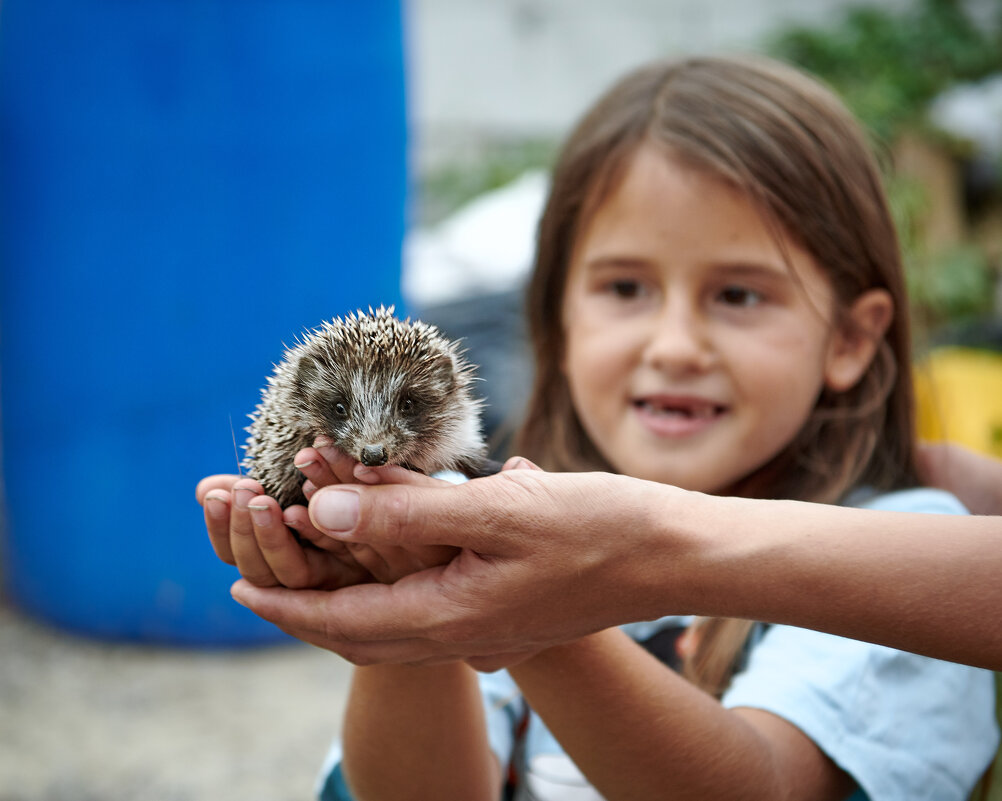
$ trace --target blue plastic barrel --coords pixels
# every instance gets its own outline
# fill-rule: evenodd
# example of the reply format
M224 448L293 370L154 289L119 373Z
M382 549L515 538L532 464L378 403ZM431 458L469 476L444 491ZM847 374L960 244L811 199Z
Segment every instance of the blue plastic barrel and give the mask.
M0 372L5 524L3 571L7 596L23 610L61 627L99 637L184 644L238 644L270 641L283 635L230 600L228 587L238 575L213 556L193 494L197 479L211 472L237 472L231 424L239 441L270 366L299 331L354 308L400 302L399 277L406 194L404 77L401 10L396 0L142 0L3 0L0 12Z

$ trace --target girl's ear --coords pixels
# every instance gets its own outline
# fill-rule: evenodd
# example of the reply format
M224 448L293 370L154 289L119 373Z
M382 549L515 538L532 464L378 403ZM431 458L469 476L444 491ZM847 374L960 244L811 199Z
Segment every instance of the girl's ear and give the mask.
M859 381L872 361L894 314L894 303L890 294L884 289L873 289L863 293L851 304L846 318L836 330L829 346L825 372L825 386L831 390L841 392L849 390Z

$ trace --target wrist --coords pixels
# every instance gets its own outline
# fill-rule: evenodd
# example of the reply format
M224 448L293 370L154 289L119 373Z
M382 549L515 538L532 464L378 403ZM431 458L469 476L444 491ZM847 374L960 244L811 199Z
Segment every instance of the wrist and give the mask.
M707 614L702 609L713 595L716 582L715 566L723 562L726 535L733 523L727 519L726 499L665 485L646 483L643 505L647 512L628 578L632 582L631 593L637 600L641 616L633 615L630 620L652 619L666 615Z
M649 602L644 619L673 615L695 614L705 616L742 617L746 599L742 595L742 589L748 585L748 578L758 567L775 559L774 536L783 532L782 520L792 515L792 510L776 507L790 503L711 495L655 484L648 507L652 516L649 522L650 536L640 554L644 563L634 570L634 579L639 583L631 592Z

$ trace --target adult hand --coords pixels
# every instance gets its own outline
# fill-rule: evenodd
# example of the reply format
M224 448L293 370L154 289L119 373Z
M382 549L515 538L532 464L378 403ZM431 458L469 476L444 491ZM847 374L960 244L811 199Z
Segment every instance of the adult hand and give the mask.
M245 580L260 586L317 587L333 588L371 580L370 574L354 560L347 546L327 540L311 526L305 506L294 506L282 511L273 499L265 495L258 482L235 475L218 475L205 478L199 484L195 494L204 508L207 529L215 553L223 562L236 566ZM310 543L314 538L324 547L315 547Z
M215 552L222 561L236 566L246 580L258 586L330 589L373 580L391 582L404 575L429 566L447 562L458 549L444 546L417 548L390 546L380 548L361 543L345 543L324 535L312 525L305 506L293 506L283 511L255 480L232 475L214 475L201 480L196 490L196 499L204 506L206 527ZM320 487L351 483L374 484L390 481L418 485L436 485L437 480L397 467L367 468L320 439L315 446L297 453L295 463L306 478L303 491L309 497Z
M305 506L294 505L283 511L275 500L265 495L262 486L255 480L233 475L215 475L203 479L196 488L196 498L204 509L206 527L215 553L224 562L236 566L245 579L260 586L315 587L332 588L373 580L368 571L355 560L347 546L323 535L312 526ZM354 460L331 447L329 442L317 439L316 447L304 449L294 459L305 478L304 492L308 497L319 487L353 480Z
M335 652L358 664L393 661L425 663L464 659L480 669L491 669L515 662L549 645L565 642L627 620L642 619L645 602L653 618L664 604L673 577L652 563L653 550L666 551L653 522L682 490L608 474L549 474L538 470L510 469L457 486L418 487L397 485L328 487L314 494L309 509L314 526L342 541L368 543L378 547L453 544L463 549L447 564L416 572L390 585L355 586L332 592L262 588L240 581L233 587L234 598L296 637ZM684 559L684 550L677 541L670 546L672 559Z

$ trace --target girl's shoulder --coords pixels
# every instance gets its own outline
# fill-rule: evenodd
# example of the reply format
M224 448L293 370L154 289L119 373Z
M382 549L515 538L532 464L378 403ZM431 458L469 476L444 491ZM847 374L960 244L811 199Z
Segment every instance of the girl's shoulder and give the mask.
M965 506L951 492L931 487L917 487L887 492L881 492L865 487L855 489L847 496L841 505L874 510L922 513L955 514L970 514Z

